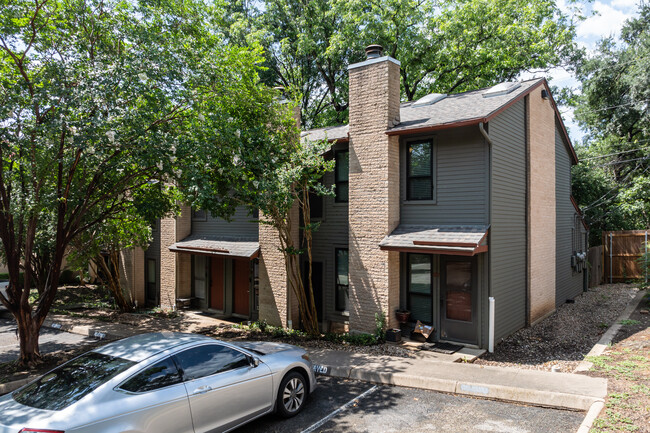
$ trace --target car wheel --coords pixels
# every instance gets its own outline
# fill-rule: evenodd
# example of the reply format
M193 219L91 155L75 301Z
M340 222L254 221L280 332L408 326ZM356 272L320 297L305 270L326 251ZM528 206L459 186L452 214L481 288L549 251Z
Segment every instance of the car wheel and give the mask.
M279 388L276 406L278 414L286 418L297 415L303 408L306 402L307 396L307 388L305 379L303 375L295 371L287 374L283 379Z

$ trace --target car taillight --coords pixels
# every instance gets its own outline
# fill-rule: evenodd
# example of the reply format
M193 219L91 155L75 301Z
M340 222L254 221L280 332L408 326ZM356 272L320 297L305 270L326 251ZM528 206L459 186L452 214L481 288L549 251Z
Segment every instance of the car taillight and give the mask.
M31 428L24 428L19 431L19 433L25 433L29 432L34 433L65 433L65 432L61 430L41 429L35 428L37 429Z

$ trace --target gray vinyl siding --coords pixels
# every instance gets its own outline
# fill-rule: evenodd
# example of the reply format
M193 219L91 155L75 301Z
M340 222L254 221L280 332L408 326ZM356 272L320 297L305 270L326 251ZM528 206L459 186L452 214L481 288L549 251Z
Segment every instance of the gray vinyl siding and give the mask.
M335 309L335 248L348 248L349 227L348 222L348 203L335 203L334 197L326 195L323 199L323 218L319 227L313 234L313 245L312 250L313 262L323 262L323 322L334 321L340 322L348 320L348 316ZM331 186L334 182L334 173L330 172L324 176L323 183L327 186ZM339 144L335 149L345 148Z
M402 141L400 157L401 191L401 224L432 225L488 224L488 163L488 150L477 127L473 126L440 131L434 135L424 136L410 136ZM432 139L434 146L434 201L406 201L406 153L408 142L428 138Z
M526 161L525 103L522 99L506 110L489 123L489 135L493 143L491 155L492 176L491 181L491 211L489 245L489 258L491 296L495 297L495 342L526 325L527 279L527 263L526 192L527 184Z
M559 129L556 125L555 131L556 173L556 300L556 306L563 304L568 299L572 299L582 292L583 273L574 271L571 265L571 257L574 253L574 244L573 240L574 230L581 234L577 245L579 252L585 250L584 243L584 226L576 218L577 213L570 199L571 191L571 161Z
M258 240L259 234L258 223L254 220L253 216L248 214L248 210L244 207L237 207L237 208L230 222L226 220L208 215L204 221L198 220L192 220L192 236L213 236L236 237Z

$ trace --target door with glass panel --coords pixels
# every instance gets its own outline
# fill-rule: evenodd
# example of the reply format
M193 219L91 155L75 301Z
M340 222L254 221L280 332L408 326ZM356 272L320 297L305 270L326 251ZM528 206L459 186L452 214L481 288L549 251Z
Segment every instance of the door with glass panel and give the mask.
M449 340L474 344L478 344L478 308L477 271L476 258L469 257L441 256L441 320L440 339Z
M433 324L433 303L432 299L433 289L432 279L433 255L429 254L417 254L409 253L407 256L407 281L408 307L411 312L411 320L416 321L418 320L426 324Z
M193 272L192 295L194 299L194 303L197 308L204 309L208 308L207 292L208 284L209 258L205 256L193 255Z
M146 275L145 300L146 304L150 306L158 306L157 274L156 259L148 258L146 262L146 267L145 271Z

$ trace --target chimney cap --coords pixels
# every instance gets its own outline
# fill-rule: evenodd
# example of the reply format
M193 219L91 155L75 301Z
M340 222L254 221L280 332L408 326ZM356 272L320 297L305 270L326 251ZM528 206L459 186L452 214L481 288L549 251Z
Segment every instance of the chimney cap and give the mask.
M383 47L381 45L375 44L371 44L373 45L368 45L365 49L366 54L368 59L378 58L382 56L383 51Z

